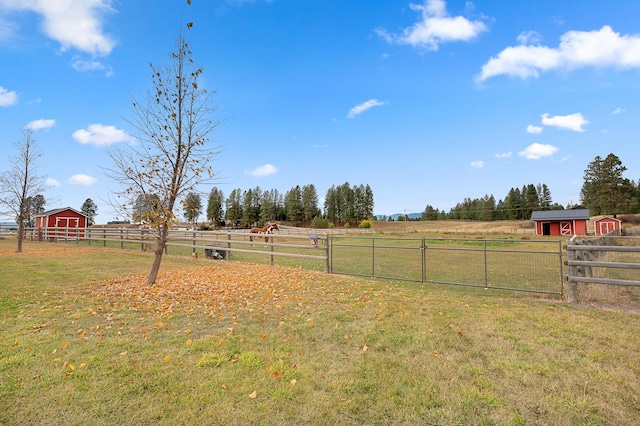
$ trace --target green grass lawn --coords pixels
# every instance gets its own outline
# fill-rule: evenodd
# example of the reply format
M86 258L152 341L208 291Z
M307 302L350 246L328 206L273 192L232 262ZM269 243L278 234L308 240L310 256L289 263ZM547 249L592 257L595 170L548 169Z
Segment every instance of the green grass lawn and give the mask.
M299 425L303 424L570 425L635 425L640 417L640 316L632 313L574 308L559 301L514 292L346 277L292 268L166 256L156 289L126 283L144 281L153 260L150 253L26 241L24 254L14 254L15 240L0 241L0 425L29 424L150 424Z

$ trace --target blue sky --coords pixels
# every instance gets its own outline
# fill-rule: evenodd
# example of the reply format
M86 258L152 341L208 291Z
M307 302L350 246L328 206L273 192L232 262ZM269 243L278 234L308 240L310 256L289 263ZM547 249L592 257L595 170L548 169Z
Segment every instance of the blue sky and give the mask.
M195 22L188 34L195 60L204 67L204 86L216 91L217 119L225 121L212 136L212 144L221 150L213 167L220 172L216 184L227 196L233 189L274 188L284 193L296 185L314 184L321 199L331 185L368 183L374 192L376 214L421 212L427 204L446 211L466 197L475 198L490 194L502 199L510 188L538 182L548 184L555 203L578 203L584 170L596 155L616 154L628 169L626 178L640 179L640 5L637 0L597 1L494 1L321 0L195 0L185 9L183 0L0 0L0 142L5 155L0 156L0 172L8 167L8 158L25 125L35 130L42 155L38 171L47 177L47 208L79 207L89 197L99 205L97 223L106 223L117 215L107 202L110 191L118 188L103 172L111 164L104 147L135 142L135 134L128 122L130 97L141 98L150 85L149 63L164 65L180 30L180 20Z

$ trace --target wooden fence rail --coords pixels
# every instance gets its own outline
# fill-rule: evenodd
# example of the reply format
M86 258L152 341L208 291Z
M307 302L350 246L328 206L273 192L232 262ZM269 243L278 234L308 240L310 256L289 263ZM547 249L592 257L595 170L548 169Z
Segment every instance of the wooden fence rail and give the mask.
M568 267L567 283L568 282L567 300L572 303L577 302L580 283L640 287L640 280L624 278L610 278L606 277L608 271L612 269L634 270L640 270L640 240L635 239L629 240L624 240L620 237L616 238L608 236L587 240L579 240L574 237L570 239L565 247L567 251L567 259L565 263ZM604 252L619 254L639 254L637 262L621 261L603 261L599 259ZM593 268L603 268L605 273L599 276L594 276ZM619 243L630 241L639 245L611 245L615 242ZM640 277L640 273L632 272L633 277Z
M258 234L250 234L246 231L208 231L174 230L169 232L169 237L165 250L167 254L171 251L184 250L191 251L192 256L197 257L199 252L204 256L213 251L224 253L224 259L231 260L231 253L265 256L269 258L269 262L272 266L276 257L312 260L323 262L325 272L329 272L329 244L326 236L314 234L315 240L308 236L298 235ZM138 244L141 251L148 251L154 249L156 238L155 230L136 228L30 228L25 231L26 238L39 241L61 242L92 245L97 243L105 247L131 248ZM301 241L310 242L302 245ZM309 254L309 250L313 250L313 254Z

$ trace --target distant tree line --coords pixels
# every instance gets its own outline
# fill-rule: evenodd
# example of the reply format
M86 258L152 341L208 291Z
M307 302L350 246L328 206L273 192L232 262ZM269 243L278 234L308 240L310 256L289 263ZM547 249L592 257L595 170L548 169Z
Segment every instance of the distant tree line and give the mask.
M457 203L449 212L439 210L428 204L421 215L421 220L438 220L451 219L484 221L503 220L528 220L533 211L563 209L563 206L553 202L550 189L546 184L527 184L521 188L515 187L510 189L504 198L497 201L494 195L486 195L481 198L466 198L461 202Z
M515 187L510 189L504 198L497 201L493 195L487 195L477 199L466 198L461 202L456 204L449 212L439 210L428 204L418 220L436 220L453 219L487 221L498 220L529 220L533 211L565 209L565 207L557 203L553 202L550 189L546 184L525 184L521 188ZM580 195L580 205L589 209L591 215L600 215L633 214L640 213L640 180L635 182L622 176L627 169L616 155L610 153L606 158L596 157L587 167L584 173L584 181ZM567 208L574 207L568 204Z
M276 221L288 223L295 226L310 226L323 227L332 224L336 226L358 225L364 220L373 218L374 198L370 185L351 185L347 182L338 186L332 186L326 193L323 209L319 208L319 198L314 184L301 186L297 185L283 194L276 189L264 190L259 187L246 190L234 189L227 196L217 187L211 188L206 205L206 221L215 226L222 225L240 227L248 227ZM203 203L198 193L189 193L183 202L183 216L189 223L195 223L202 212ZM143 212L153 207L153 203L141 199L139 216L145 216Z

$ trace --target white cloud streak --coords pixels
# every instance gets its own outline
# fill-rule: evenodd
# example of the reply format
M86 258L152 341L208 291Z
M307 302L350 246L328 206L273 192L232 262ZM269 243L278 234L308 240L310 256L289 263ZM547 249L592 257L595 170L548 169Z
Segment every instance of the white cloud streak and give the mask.
M547 144L534 143L525 148L524 150L518 153L518 155L527 159L533 160L537 160L542 158L551 156L558 151L557 147Z
M111 37L103 33L102 27L104 18L107 13L113 12L112 0L31 0L27 1L5 0L0 0L0 11L11 12L21 12L26 11L36 13L42 17L42 30L50 38L60 43L62 51L74 49L94 55L108 55L114 47L116 43Z
M60 182L58 180L51 178L47 178L45 184L49 187L56 187L60 186Z
M508 152L495 154L496 158L501 159L506 159L511 157L512 156L512 152L510 151Z
M97 182L97 179L91 176L83 174L77 174L72 176L68 179L68 183L72 185L87 186L89 186Z
M108 146L114 143L123 142L132 142L135 140L124 131L113 126L109 126L100 124L92 124L86 129L81 129L74 132L72 136L75 140L82 144L89 144L97 146Z
M56 123L54 119L38 119L40 120L35 120L28 123L25 127L32 130L36 131L42 129L50 128L54 126L55 126Z
M444 0L425 0L422 5L410 3L410 9L421 14L420 20L410 27L403 30L401 35L390 34L385 29L376 29L376 33L389 43L406 44L433 51L437 51L441 43L472 40L489 29L482 21L471 21L462 16L450 16L446 10L446 4Z
M376 99L371 99L356 106L350 109L349 114L348 112L347 118L352 119L369 109L377 106L381 106L387 104Z
M278 173L277 172L277 167L271 164L267 164L258 167L255 169L248 173L255 177L263 177Z
M512 46L505 49L482 66L481 73L476 77L476 82L483 82L492 77L503 75L524 79L533 78L538 78L541 72L553 70L570 71L576 69L588 67L604 68L609 67L620 69L640 68L640 35L621 35L613 30L610 26L603 26L600 30L592 31L569 31L561 36L559 46L555 48L539 45L528 45Z
M18 96L16 92L14 91L10 91L0 86L0 107L6 107L11 106L17 103L18 101Z
M526 129L527 133L534 134L538 134L542 132L543 130L543 128L539 126L529 125L528 125Z
M578 132L582 132L586 129L582 128L590 122L585 119L581 113L576 113L571 115L563 116L556 116L550 117L549 114L542 114L542 124L546 126L550 126L557 127L563 129L570 130Z
M482 168L484 165L484 161L474 161L470 163L471 167L477 169Z
M84 60L78 57L74 57L71 66L76 70L80 72L86 72L91 71L104 70L105 66L101 62L93 60Z

